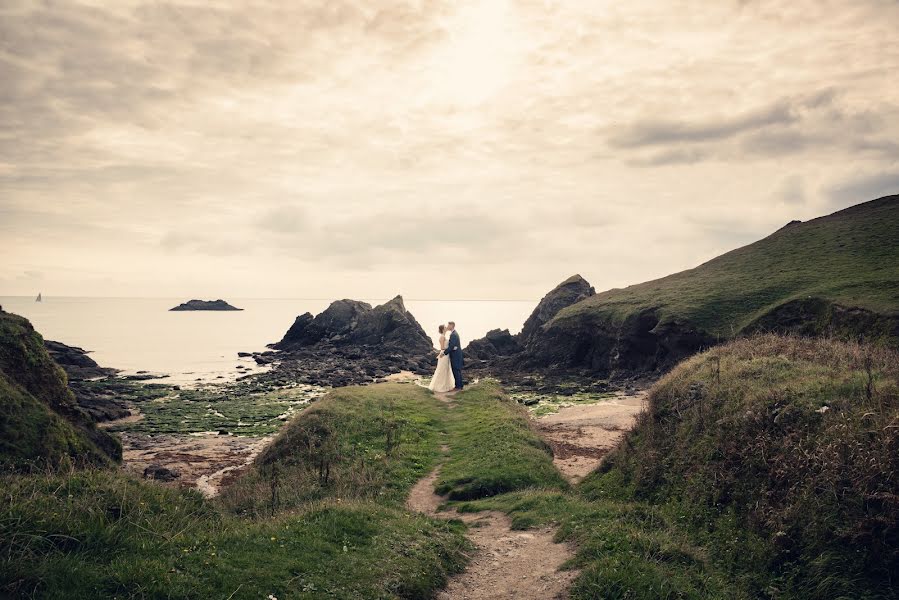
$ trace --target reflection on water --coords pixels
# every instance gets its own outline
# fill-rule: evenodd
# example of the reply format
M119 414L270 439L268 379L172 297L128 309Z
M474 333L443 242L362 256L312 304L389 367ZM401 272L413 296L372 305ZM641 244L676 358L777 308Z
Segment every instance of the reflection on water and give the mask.
M239 374L237 366L254 367L252 359L238 359L237 352L263 351L266 344L280 340L297 315L307 311L316 314L328 306L328 300L288 299L226 299L244 311L238 312L189 311L172 313L168 309L183 302L184 298L169 299L44 297L42 303L35 303L33 297L0 297L2 309L27 317L44 337L93 351L92 356L99 364L132 373L140 370L171 374L173 382L196 379L215 380L220 376L230 379ZM455 320L464 345L494 328L508 328L515 334L537 302L503 301L455 301L409 300L406 306L436 342L438 324ZM374 305L386 300L365 300Z

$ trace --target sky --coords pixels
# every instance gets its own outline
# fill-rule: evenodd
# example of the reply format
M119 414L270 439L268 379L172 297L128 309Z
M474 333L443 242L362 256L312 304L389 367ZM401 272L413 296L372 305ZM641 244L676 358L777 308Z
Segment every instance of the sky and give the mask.
M794 218L804 220L899 191L899 2L892 0L697 1L511 0L332 0L228 2L34 1L3 0L0 17L0 295L362 298L473 299L536 299L572 273L580 273L599 290L634 284L698 265L723 252L762 238Z

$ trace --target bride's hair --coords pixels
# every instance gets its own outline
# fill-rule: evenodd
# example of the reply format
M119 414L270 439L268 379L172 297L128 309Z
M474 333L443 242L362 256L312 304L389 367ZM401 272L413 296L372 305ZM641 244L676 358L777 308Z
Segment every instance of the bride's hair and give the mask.
M439 333L443 334L445 331L445 325L441 324L438 329L439 329Z

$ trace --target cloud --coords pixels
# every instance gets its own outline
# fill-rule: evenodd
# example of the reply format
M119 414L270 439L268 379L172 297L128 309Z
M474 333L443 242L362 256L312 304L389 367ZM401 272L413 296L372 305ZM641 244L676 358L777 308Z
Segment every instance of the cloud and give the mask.
M690 121L658 120L654 119L638 122L612 132L609 141L611 146L619 148L632 148L665 145L676 143L698 143L726 139L748 131L752 131L776 125L785 126L796 122L798 118L795 112L793 103L786 101L779 101L768 106L745 113L727 117L720 117L713 119Z
M779 202L790 205L800 205L805 204L807 197L803 179L800 175L794 174L786 177L781 181L774 195Z
M885 196L899 194L899 169L887 172L859 175L832 185L828 188L827 192L831 205L836 208L843 208L851 205Z
M9 1L0 10L0 282L12 291L23 271L37 270L72 294L189 292L192 285L233 286L238 294L307 295L309 288L372 296L382 280L420 297L434 296L434 277L457 280L461 296L536 297L576 269L599 288L636 282L694 265L748 237L771 231L792 218L808 219L829 209L830 193L864 200L873 188L830 192L833 177L895 172L899 126L899 97L888 75L899 70L899 55L890 44L899 15L896 2L758 0L740 5L682 0L617 3L480 0L314 0L297 4L263 0L252 4L166 0L162 2ZM303 272L303 283L282 276Z

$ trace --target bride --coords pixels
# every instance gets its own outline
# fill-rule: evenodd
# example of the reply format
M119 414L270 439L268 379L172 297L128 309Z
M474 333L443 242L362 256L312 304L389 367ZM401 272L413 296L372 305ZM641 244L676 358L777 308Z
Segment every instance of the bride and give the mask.
M429 387L431 391L442 393L452 391L455 387L455 380L451 368L449 356L444 353L447 347L447 340L444 334L446 326L441 324L439 327L440 336L439 340L440 350L438 353L438 359L437 366Z

